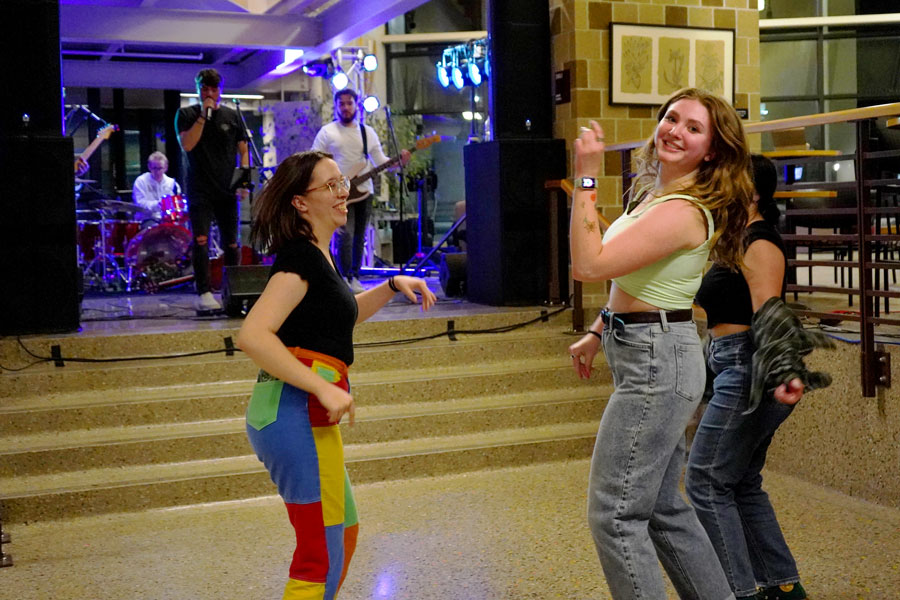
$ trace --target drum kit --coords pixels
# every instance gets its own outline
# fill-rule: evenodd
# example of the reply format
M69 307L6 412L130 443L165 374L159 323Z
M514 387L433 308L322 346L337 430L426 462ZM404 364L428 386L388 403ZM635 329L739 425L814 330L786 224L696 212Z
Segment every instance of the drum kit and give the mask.
M115 292L143 290L150 292L189 281L193 278L191 267L190 250L192 238L186 200L181 194L162 197L160 204L160 218L140 218L145 214L142 206L110 199L90 201L87 206L76 210L78 261L83 271L85 290ZM213 259L223 253L217 242L217 232L210 231L210 254Z

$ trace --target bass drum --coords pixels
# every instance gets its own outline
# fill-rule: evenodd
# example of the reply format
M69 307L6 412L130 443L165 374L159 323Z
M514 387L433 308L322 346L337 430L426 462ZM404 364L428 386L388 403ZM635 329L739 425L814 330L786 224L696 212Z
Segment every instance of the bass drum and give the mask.
M132 283L137 282L140 287L149 291L154 291L167 283L184 277L190 266L190 249L192 241L192 233L187 229L174 223L164 223L139 232L131 241L125 251L125 260L131 271Z

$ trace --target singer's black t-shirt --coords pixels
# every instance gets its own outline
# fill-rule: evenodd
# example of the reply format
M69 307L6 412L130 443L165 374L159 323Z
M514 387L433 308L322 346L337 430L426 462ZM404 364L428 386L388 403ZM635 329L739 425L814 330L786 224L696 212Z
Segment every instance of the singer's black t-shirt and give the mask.
M237 111L221 104L217 110L212 111L212 118L205 123L199 142L191 151L187 151L188 167L186 182L189 202L194 197L214 198L220 196L234 197L229 188L237 161L237 144L241 141L248 141ZM179 134L191 128L201 114L202 106L198 104L178 109L175 120L175 127Z

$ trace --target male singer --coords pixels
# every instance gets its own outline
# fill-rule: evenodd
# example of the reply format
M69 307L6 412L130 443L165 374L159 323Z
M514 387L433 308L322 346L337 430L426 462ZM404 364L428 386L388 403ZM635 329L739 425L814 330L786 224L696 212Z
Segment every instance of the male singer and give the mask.
M213 219L217 222L225 255L225 265L236 265L239 261L239 250L237 242L238 220L238 201L231 185L239 153L239 166L249 168L249 150L246 133L236 111L226 106L220 106L221 91L223 79L215 69L202 69L197 75L195 81L201 104L178 109L175 120L176 129L179 133L179 141L188 158L187 183L188 206L194 240L192 258L197 298L195 308L201 313L215 311L223 308L210 291L208 244L210 225Z

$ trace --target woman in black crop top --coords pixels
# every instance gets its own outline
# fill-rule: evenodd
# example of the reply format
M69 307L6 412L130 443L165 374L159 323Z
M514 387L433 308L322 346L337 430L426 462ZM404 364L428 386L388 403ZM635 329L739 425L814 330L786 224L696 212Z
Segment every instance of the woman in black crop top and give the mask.
M397 276L354 297L337 272L328 245L336 229L346 223L349 182L328 153L304 152L285 158L256 201L251 236L254 245L276 255L265 290L246 317L236 343L262 369L247 409L247 432L252 446L276 483L296 532L297 542L284 595L284 599L313 598L329 600L336 596L355 548L358 528L355 505L344 465L339 423L346 413L353 425L354 405L346 372L353 359L352 331L355 324L366 320L400 292L416 303L420 295L423 311L431 308L436 298L420 278Z
M777 428L790 414L803 392L803 383L796 379L776 390L775 396L780 402L768 397L748 415L754 346L750 330L753 313L770 298L783 296L786 263L782 241L776 229L779 211L773 199L777 178L774 165L764 156L752 155L756 206L751 208L745 239L744 267L736 272L717 263L706 273L695 300L707 313L710 339L707 355L709 369L715 376L712 396L693 440L685 480L687 493L714 546L736 597L799 600L806 598L794 560L783 536L768 498L761 486L761 473L769 445Z

